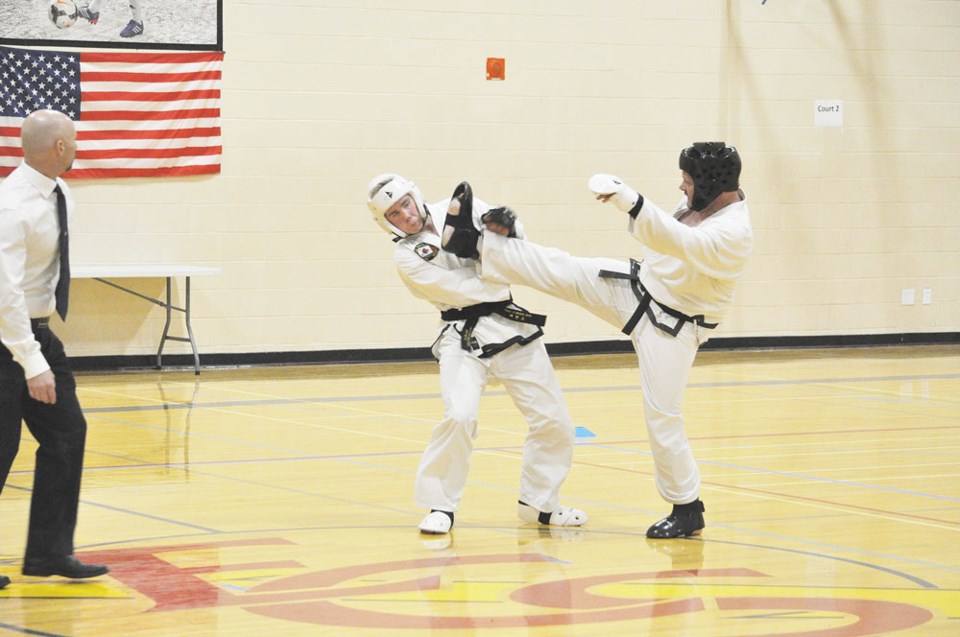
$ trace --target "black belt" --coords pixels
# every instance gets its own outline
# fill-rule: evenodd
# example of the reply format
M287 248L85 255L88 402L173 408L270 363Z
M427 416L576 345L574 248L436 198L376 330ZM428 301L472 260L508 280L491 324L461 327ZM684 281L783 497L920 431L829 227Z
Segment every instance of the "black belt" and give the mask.
M31 327L34 331L49 330L49 316L44 318L34 318L30 319Z
M441 312L441 319L449 321L477 319L494 313L509 319L542 327L546 321L546 316L532 313L521 307L514 304L512 300L497 302L485 302L461 308L448 309Z
M448 309L441 312L441 318L446 321L465 320L461 333L461 345L464 350L471 351L477 348L477 344L473 338L473 331L481 317L496 314L508 319L523 323L534 325L541 328L545 325L546 316L532 313L513 303L512 299L507 301L497 302L487 302L461 308ZM518 337L507 342L496 346L484 346L483 358L492 356L515 342L526 343L542 335L542 329L530 338L524 339Z
M638 306L621 331L628 336L632 333L642 316L646 314L653 325L672 336L677 336L686 322L691 322L707 329L715 329L720 324L706 322L704 315L690 316L660 303L645 289L639 279L640 262L631 258L631 273L602 270L598 273L601 278L610 278L630 280L632 288L639 302ZM651 308L652 302L656 304L664 313L676 319L676 324L672 326L659 322Z

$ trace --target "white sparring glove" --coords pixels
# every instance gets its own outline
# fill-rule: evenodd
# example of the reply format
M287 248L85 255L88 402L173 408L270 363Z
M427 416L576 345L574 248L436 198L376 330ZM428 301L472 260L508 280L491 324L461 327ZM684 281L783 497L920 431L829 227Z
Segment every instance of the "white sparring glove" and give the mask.
M617 208L624 212L628 212L634 208L640 199L640 195L618 177L606 174L594 174L588 182L588 188L597 195L599 200L612 202Z

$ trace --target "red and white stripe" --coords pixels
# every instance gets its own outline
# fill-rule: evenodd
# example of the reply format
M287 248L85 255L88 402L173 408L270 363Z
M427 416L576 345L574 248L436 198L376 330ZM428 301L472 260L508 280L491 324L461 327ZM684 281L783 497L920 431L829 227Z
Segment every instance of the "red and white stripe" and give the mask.
M86 178L141 177L210 174L219 172L222 152L220 120L220 89L223 52L172 53L82 52L80 56L81 110L76 122L78 149L74 167L65 178ZM19 123L9 125L11 118L0 118L0 175L8 174L20 162Z

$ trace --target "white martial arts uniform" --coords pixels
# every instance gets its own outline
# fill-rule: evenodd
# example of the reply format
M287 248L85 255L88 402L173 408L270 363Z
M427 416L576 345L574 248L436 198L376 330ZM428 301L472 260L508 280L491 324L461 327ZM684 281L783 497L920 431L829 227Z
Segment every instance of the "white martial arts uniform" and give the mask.
M467 480L474 440L477 435L477 416L481 395L491 379L499 379L529 425L522 458L519 499L540 511L551 512L560 509L559 490L571 466L575 430L538 325L514 320L495 313L479 317L465 340L463 333L472 320L441 320L440 332L432 350L440 365L441 392L444 404L444 419L435 426L418 468L415 483L415 502L419 507L456 512ZM442 312L453 312L483 303L503 303L511 300L509 285L479 279L475 260L459 258L441 249L440 236L429 230L398 240L394 257L400 277L414 295L428 301ZM443 227L449 200L426 206L436 229ZM474 217L478 219L490 206L474 199ZM513 305L521 316L528 313Z
M646 246L642 261L627 262L615 259L574 257L566 252L484 231L481 272L485 280L528 286L578 304L621 330L633 320L640 319L630 334L641 370L645 417L654 461L657 487L663 499L674 504L687 504L699 498L700 474L684 431L681 410L682 397L697 350L705 342L730 305L736 280L742 275L752 247L752 232L747 204L743 200L724 207L693 228L676 220L687 210L685 197L671 216L646 200L629 225L629 232ZM652 299L640 317L635 317L645 290ZM636 279L601 277L601 271L615 272Z

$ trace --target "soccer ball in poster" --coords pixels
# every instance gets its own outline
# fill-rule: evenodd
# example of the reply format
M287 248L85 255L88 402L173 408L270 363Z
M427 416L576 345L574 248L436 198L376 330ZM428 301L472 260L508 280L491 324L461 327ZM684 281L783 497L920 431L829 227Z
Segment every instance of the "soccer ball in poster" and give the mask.
M49 13L50 19L55 26L60 29L65 29L74 25L78 17L78 10L73 0L51 0L50 4Z

